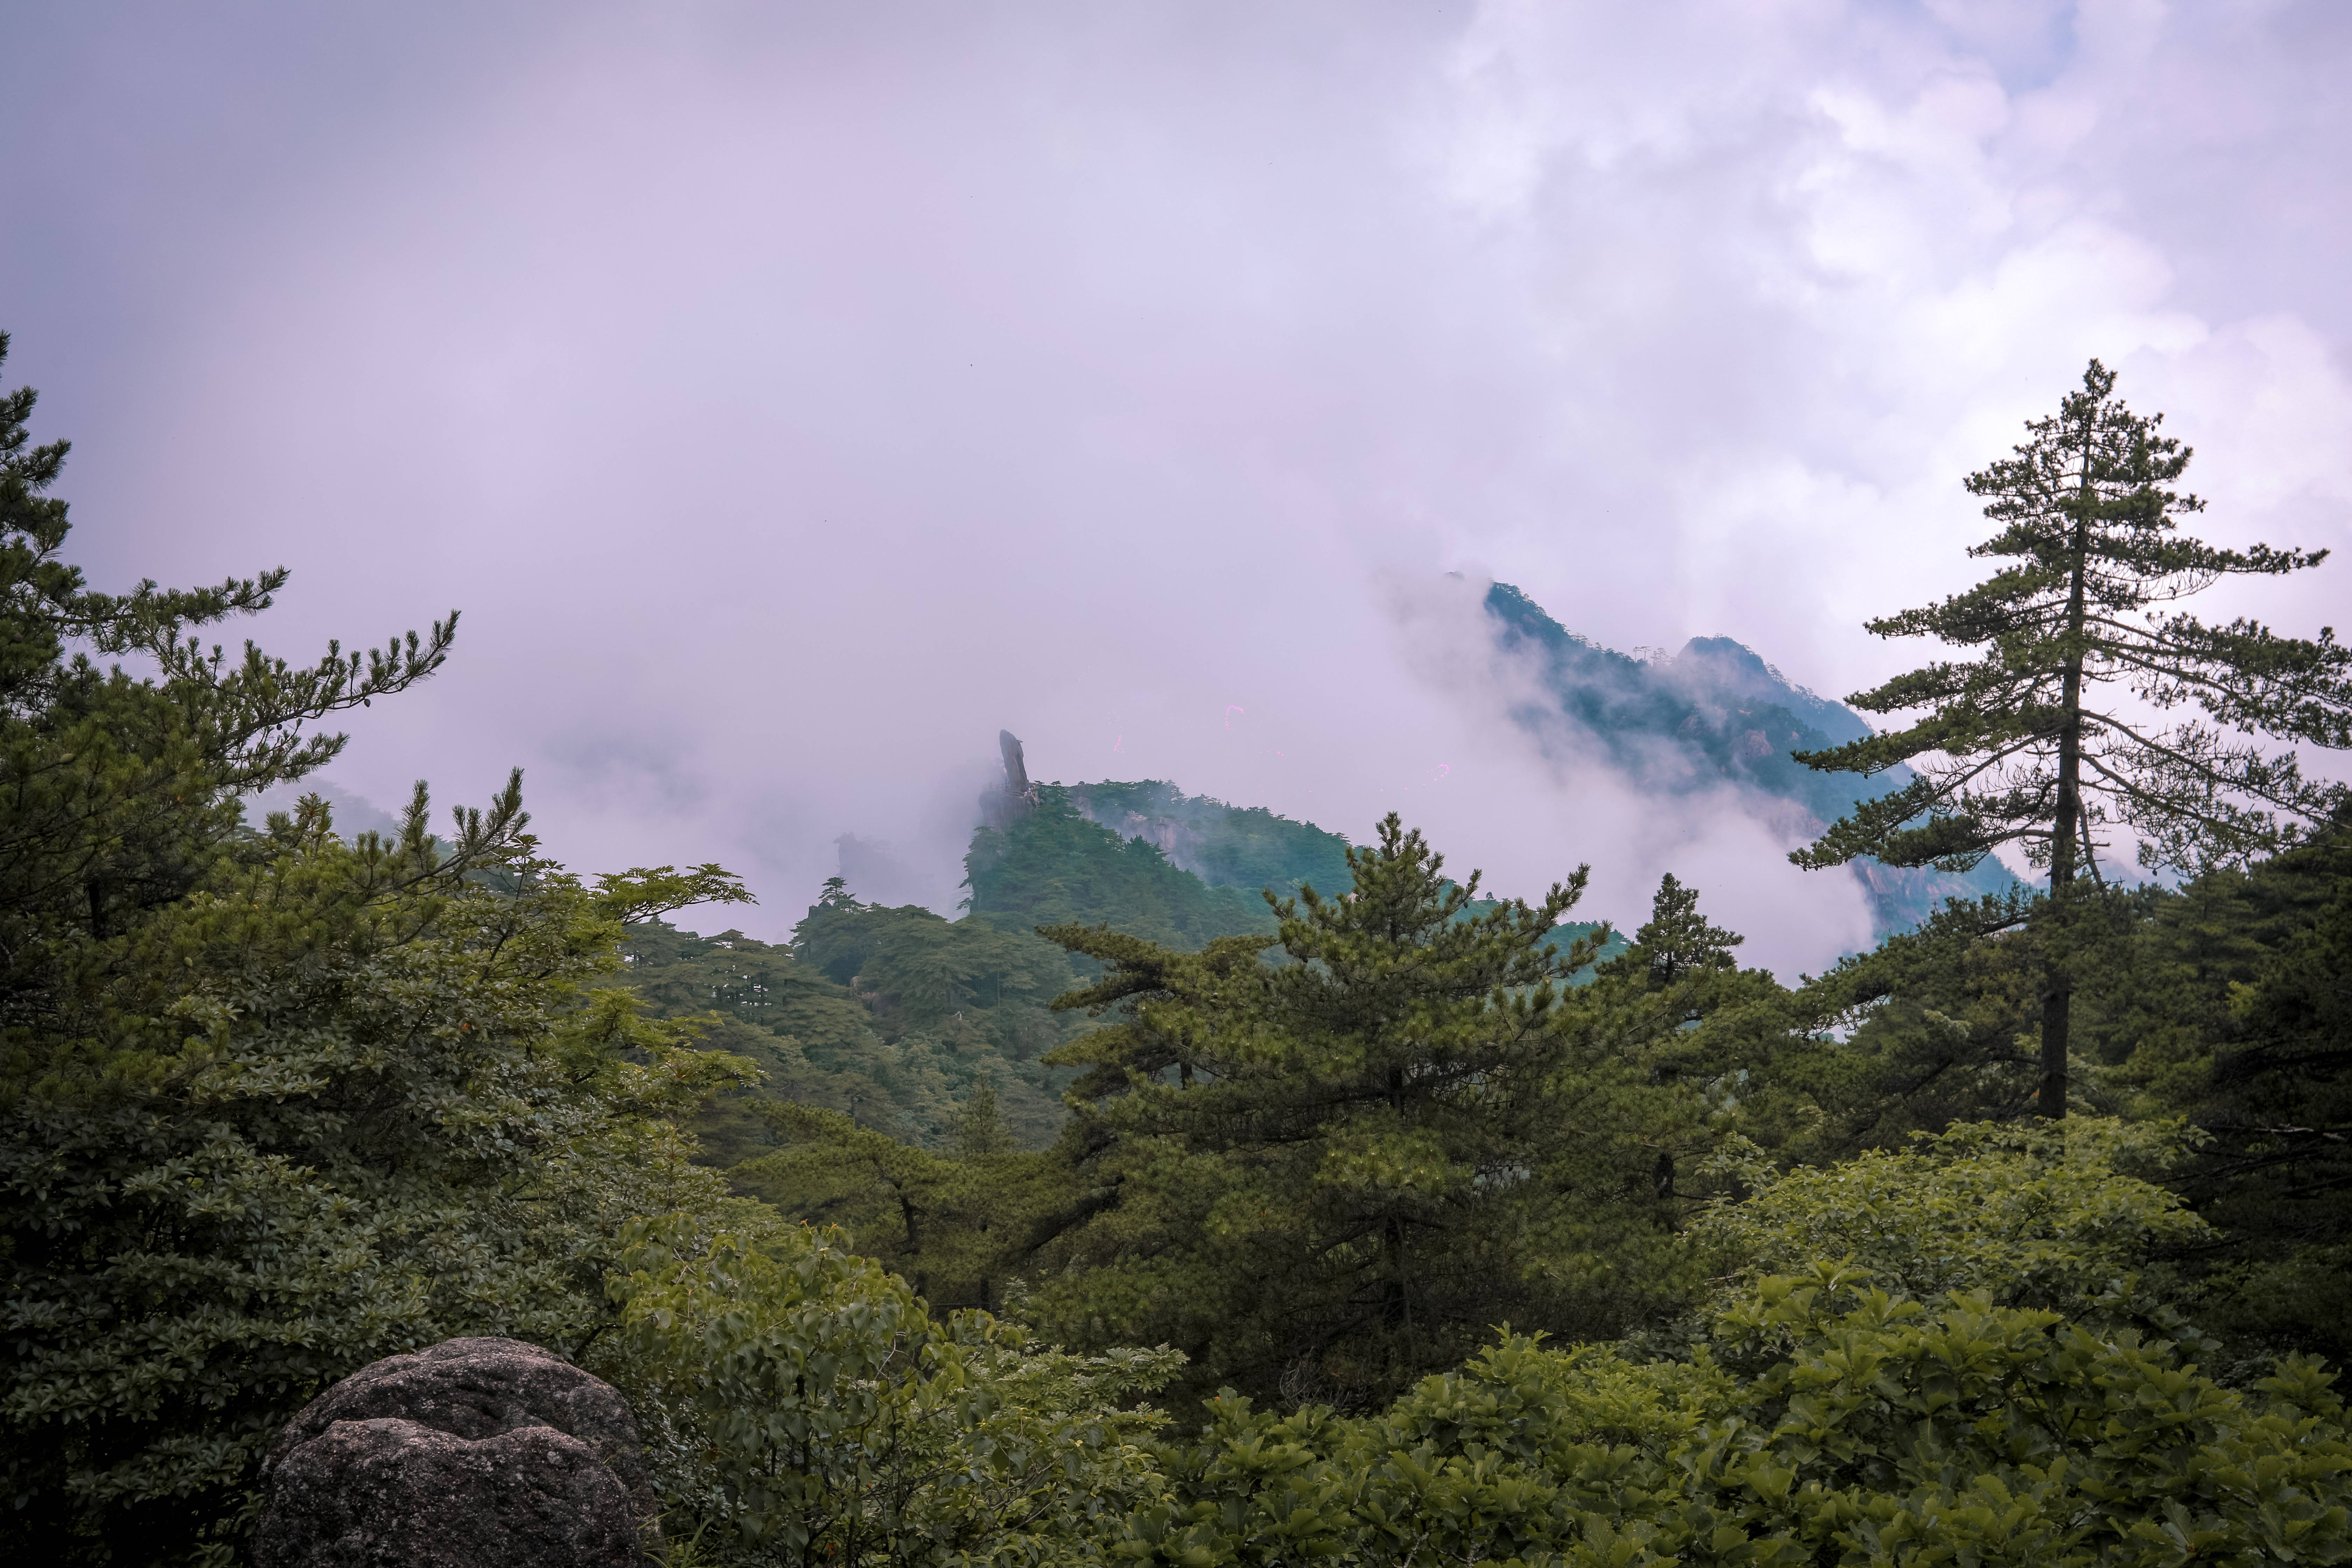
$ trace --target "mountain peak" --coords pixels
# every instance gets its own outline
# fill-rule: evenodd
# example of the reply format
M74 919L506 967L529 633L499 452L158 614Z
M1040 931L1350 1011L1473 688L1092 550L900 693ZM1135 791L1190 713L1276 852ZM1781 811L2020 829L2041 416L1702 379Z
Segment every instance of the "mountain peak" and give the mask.
M1729 637L1693 637L1675 656L1643 661L1569 630L1516 585L1496 582L1484 599L1496 647L1533 658L1550 700L1515 706L1512 719L1544 745L1595 753L1645 789L1665 795L1692 795L1728 784L1753 800L1793 804L1818 827L1908 781L1908 769L1897 767L1871 779L1858 773L1818 772L1794 760L1792 752L1824 750L1870 735L1870 726L1852 710L1790 681L1756 651ZM1880 935L1916 925L1943 898L1999 891L2014 879L1996 860L1964 875L1857 864L1853 870L1870 896Z
M1869 725L1850 709L1793 682L1748 647L1727 637L1693 637L1664 668L1692 693L1722 702L1728 699L1763 701L1781 707L1833 742L1842 743L1864 738L1871 732Z

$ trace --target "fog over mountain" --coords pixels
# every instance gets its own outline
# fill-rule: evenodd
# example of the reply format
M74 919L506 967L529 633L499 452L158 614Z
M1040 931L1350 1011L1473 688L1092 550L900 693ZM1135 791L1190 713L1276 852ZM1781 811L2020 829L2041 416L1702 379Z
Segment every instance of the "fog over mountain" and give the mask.
M1589 778L1596 769L1662 803L1669 817L1696 810L1738 812L1799 846L1855 805L1900 787L1914 775L1900 765L1874 777L1814 770L1794 760L1793 753L1822 751L1870 734L1872 727L1850 709L1792 683L1754 651L1727 637L1694 637L1677 653L1642 660L1604 648L1565 629L1517 589L1496 583L1484 598L1498 652L1537 671L1537 691L1513 705L1510 718L1552 758ZM1865 893L1874 938L1916 926L1946 900L2001 892L2018 879L1996 860L1962 874L1885 867L1865 858L1843 868Z
M2343 289L2352 14L2329 4L1650 5L645 5L499 0L460 7L22 5L0 51L0 121L9 132L0 307L43 436L70 436L75 556L102 587L292 568L292 586L256 635L289 656L466 612L454 662L425 689L357 716L339 785L387 806L428 772L442 801L483 799L519 763L549 850L584 869L716 858L746 873L762 906L727 919L778 937L837 868L951 910L972 810L1009 728L1045 780L1153 780L1361 837L1392 807L1512 894L1593 863L1592 910L1627 920L1673 868L1776 967L1812 967L1870 940L1879 892L1783 861L1808 802L1756 782L1780 740L1729 721L1756 673L1732 649L1831 700L1920 661L1860 623L1964 587L1985 525L1961 485L2101 357L2193 445L2212 538L2318 548L2352 542L2352 304ZM1707 709L1728 770L1656 787L1681 752L1588 745L1539 665L1493 647L1482 595L1499 580L1598 649L1651 649L1639 690ZM2347 602L2342 561L2289 582L2219 590L2200 609L2311 633Z
M1767 868L1727 863L1673 842L1675 830L1732 812L1795 847L1859 802L1900 787L1912 774L1901 766L1876 777L1818 772L1792 760L1791 752L1820 750L1869 734L1870 726L1850 709L1794 684L1754 651L1727 637L1694 637L1677 653L1640 658L1605 648L1564 628L1517 587L1495 583L1483 595L1490 694L1506 698L1502 721L1556 772L1560 800L1641 795L1666 829L1633 864L1621 852L1604 873L1604 886L1623 897L1630 877L1654 858L1687 875L1723 876L1745 884ZM1345 885L1345 866L1306 828L1255 805L1186 794L1179 781L1074 782L1070 799L1092 822L1156 846L1173 864L1212 885L1287 890L1304 875L1326 890ZM1946 900L2001 892L2018 879L1996 860L1964 875L1885 867L1864 860L1824 879L1835 896L1848 879L1860 889L1874 938L1916 926ZM935 901L940 868L908 865L883 846L845 835L839 842L839 871L856 895L887 903ZM975 802L975 825L1004 826L1003 802L1034 798L1021 743L1007 732L1001 738L1007 779ZM1629 931L1643 911L1640 900L1603 912ZM1444 763L1424 792L1433 800L1453 772Z

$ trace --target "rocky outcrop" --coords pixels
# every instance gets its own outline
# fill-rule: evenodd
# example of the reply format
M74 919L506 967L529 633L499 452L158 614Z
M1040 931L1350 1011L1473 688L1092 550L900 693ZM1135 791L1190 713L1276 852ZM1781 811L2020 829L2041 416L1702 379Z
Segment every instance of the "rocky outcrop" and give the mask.
M397 1563L424 1568L620 1568L637 1563L655 1537L655 1502L633 1413L619 1391L535 1346L506 1338L450 1340L420 1352L377 1361L329 1389L290 1423L263 1464L265 1504L253 1551L257 1568L341 1568Z
M1040 801L1040 792L1027 775L1022 742L1008 731L1000 731L1000 749L1004 774L1003 783L982 795L980 803L982 824L1000 830L1007 829L1034 811Z

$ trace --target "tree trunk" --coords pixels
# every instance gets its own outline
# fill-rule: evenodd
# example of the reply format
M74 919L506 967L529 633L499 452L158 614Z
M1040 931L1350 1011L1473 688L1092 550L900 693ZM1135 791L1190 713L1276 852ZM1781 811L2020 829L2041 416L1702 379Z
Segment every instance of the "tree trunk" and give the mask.
M2057 1121L2066 1116L2072 982L2064 951L2082 822L2080 783L2082 682L2086 608L2087 558L2096 495L2090 479L2092 437L2086 431L2083 458L2084 477L2074 529L2066 636L2063 657L2058 781L2051 858L2052 913L2055 928L2044 946L2042 1030L2038 1113L2047 1120Z
M2071 987L2053 967L2043 1000L2038 1114L2046 1120L2062 1120L2066 1112L2068 1084L2067 1058L2070 1021Z
M1400 1217L1391 1216L1383 1226L1383 1247L1382 1321L1390 1326L1402 1329L1410 1336L1411 1327L1410 1300L1406 1278L1405 1238L1404 1224Z

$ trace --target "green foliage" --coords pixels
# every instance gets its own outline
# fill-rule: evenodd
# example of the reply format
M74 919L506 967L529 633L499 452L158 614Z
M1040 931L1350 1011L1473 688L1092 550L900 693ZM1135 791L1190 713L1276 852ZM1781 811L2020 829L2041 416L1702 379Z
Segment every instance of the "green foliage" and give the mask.
M1166 1382L1179 1359L1172 1352L1124 1351L1086 1358L1036 1346L1024 1331L978 1311L935 1317L903 1281L843 1249L838 1234L788 1225L702 1237L689 1218L632 1224L625 1273L612 1286L623 1311L626 1345L614 1370L657 1416L649 1440L674 1538L719 1529L719 1554L773 1562L876 1564L1066 1560L1082 1536L1145 1499L1157 1484L1145 1441L1165 1417L1133 1402Z
M625 926L642 925L689 906L756 902L738 876L715 864L707 864L680 872L675 866L634 868L625 872L599 877L594 889L600 913Z
M861 1248L907 1274L932 1301L993 1306L1013 1274L1031 1266L1038 1232L1053 1233L1086 1206L1067 1156L1011 1158L1052 1144L1068 1112L1059 1098L1073 1074L1049 1054L1085 1031L1078 1016L1045 1005L1086 968L1024 925L1045 915L1074 913L1181 941L1272 925L1262 898L1205 885L1147 842L1125 839L1080 817L1072 796L1106 786L1042 786L1037 805L973 837L974 913L952 922L921 908L862 904L843 878L830 879L783 950L730 932L705 940L649 921L630 932L628 980L660 1015L703 1017L709 1043L759 1064L765 1081L717 1098L690 1119L709 1163L730 1167L734 1184L800 1217L845 1226ZM1231 870L1285 855L1319 856L1342 841L1306 826L1138 785L1154 805L1193 811ZM1010 1146L984 1151L971 1148L976 1116Z
M2352 845L2341 837L2302 856L2312 882L2335 869L2331 899L2305 929L2280 943L2252 982L2230 987L2230 1026L2210 1054L2210 1072L2193 1095L2181 1094L2175 1071L2175 1096L2211 1137L2211 1147L2182 1177L2183 1190L2231 1235L2232 1246L2218 1273L2223 1322L2269 1342L2341 1356L2352 1351Z
M1797 1008L1815 1032L1814 1048L1792 1050L1781 1058L1781 1077L1803 1088L1822 1111L1822 1121L1801 1145L1804 1157L1826 1162L1866 1149L1903 1148L1910 1133L1959 1122L2015 1117L2032 1107L2040 1078L2034 1036L2040 1018L2040 932L2031 928L1986 931L1985 924L2006 925L2012 900L1988 900L1982 906L1949 906L1916 931L1891 937L1870 953L1848 956L1824 975L1803 982Z
M966 861L970 907L975 918L1006 929L1105 923L1129 934L1171 947L1196 948L1216 937L1255 931L1271 931L1274 923L1257 889L1212 886L1173 864L1160 847L1140 838L1129 838L1087 819L1073 802L1068 786L1041 784L1036 808L1005 829L982 828L975 833Z
M16 1526L53 1551L182 1547L230 1510L278 1425L329 1382L371 1360L461 1333L507 1332L575 1352L597 1331L611 1234L630 1214L719 1202L718 1178L693 1168L668 1119L737 1068L731 1058L688 1048L687 1031L638 1019L625 993L588 989L610 966L617 928L573 879L514 850L498 861L521 886L510 896L457 880L422 843L421 824L402 853L333 839L321 809L283 828L255 864L226 866L196 891L110 944L110 975L70 1034L15 1030L0 1078L0 1224L5 1231L7 1346L0 1407Z
M1347 882L1346 839L1309 824L1284 818L1262 807L1237 807L1205 796L1187 796L1171 782L1106 782L1068 785L1069 802L1089 819L1128 839L1142 837L1157 845L1175 863L1212 887L1274 890L1286 896L1310 883L1328 889Z
M1714 1206L1691 1229L1693 1245L1736 1261L1742 1288L1765 1276L1795 1273L1820 1258L1842 1258L1866 1268L1875 1284L1900 1298L1932 1302L1955 1292L1979 1292L1999 1305L2045 1308L2082 1318L2117 1284L2167 1251L2209 1244L2214 1234L2175 1194L2126 1170L2154 1173L2180 1164L2191 1142L2178 1126L2079 1117L2059 1125L1965 1124L1937 1135L1915 1135L1912 1146L1899 1152L1872 1150L1837 1164L1778 1171L1741 1140L1727 1144L1717 1161L1739 1178L1747 1197Z
M1391 1563L1433 1561L1631 1565L1676 1562L2340 1563L2352 1555L2352 1451L2330 1376L2311 1362L2286 1361L2246 1389L2220 1385L2188 1361L2189 1339L2005 1303L1996 1287L1918 1299L1848 1263L1763 1278L1726 1300L1690 1360L1643 1363L1605 1345L1555 1350L1510 1333L1374 1414L1351 1418L1315 1405L1279 1415L1227 1392L1195 1438L1154 1440L1162 1418L1128 1403L1174 1372L1170 1352L1068 1357L977 1312L937 1321L902 1284L805 1228L673 1245L659 1226L636 1227L625 1301L627 1366L665 1421L656 1440L675 1534L717 1523L741 1561L902 1563ZM2016 1157L2046 1156L2040 1194L2010 1204L2012 1222L2039 1205L2112 1233L2097 1173L2134 1135L2081 1124L2069 1149L1956 1138L1924 1172L1948 1199L1984 1194ZM1979 1226L1989 1269L2018 1287L2050 1256L2027 1225ZM1789 1220L1822 1209L1819 1190L1752 1200ZM1896 1185L1882 1169L1864 1180L1881 1221ZM2169 1213L2143 1188L2123 1206Z
M830 879L783 949L730 931L705 939L654 920L635 923L627 943L630 984L664 1016L710 1015L709 1041L759 1064L763 1083L719 1097L692 1118L709 1163L734 1167L738 1184L803 1216L844 1225L881 1257L981 1297L991 1269L937 1271L919 1260L903 1218L877 1229L898 1201L862 1158L827 1166L835 1123L780 1114L786 1104L838 1111L847 1123L924 1149L943 1148L975 1094L992 1097L997 1121L1020 1147L1041 1150L1057 1136L1066 1113L1059 1096L1072 1075L1043 1059L1084 1030L1079 1019L1045 1005L1092 967L1030 932L1034 921L1081 918L1185 945L1234 931L1271 929L1271 918L1256 891L1208 885L1146 841L1124 838L1081 816L1131 805L1178 814L1145 825L1198 829L1188 841L1226 875L1265 870L1287 889L1292 869L1344 863L1344 841L1307 825L1180 795L1171 785L1040 785L1038 806L975 834L971 858L974 912L952 922L923 908L863 904L842 877ZM806 1143L797 1153L772 1154L779 1137ZM689 901L677 892L656 914Z
M2352 1185L2342 1179L2352 1053L2337 994L2347 969L2341 920L2352 842L2340 826L2311 843L2244 870L2219 869L2173 890L2147 887L2078 897L2067 934L2076 977L2070 1075L2077 1102L2154 1127L2184 1119L2200 1136L2179 1163L2147 1174L2182 1194L2215 1233L2168 1262L2201 1320L2239 1345L2345 1355L2352 1347L2344 1282L2352 1250ZM1783 1142L1750 1128L1779 1156L1829 1162L1867 1148L1903 1149L1912 1131L2023 1113L2034 1103L2044 931L2032 925L1988 934L2006 912L1957 910L1807 984L1792 1000L1791 1016L1833 1026L1843 1038L1790 1039L1773 1055L1773 1077L1820 1109L1820 1122Z
M949 922L921 908L885 909L859 904L845 892L811 909L792 947L764 943L734 930L702 938L656 921L631 928L625 941L628 982L658 1016L704 1018L709 1045L750 1058L763 1071L761 1084L722 1096L696 1114L693 1125L712 1163L729 1166L765 1154L775 1142L765 1108L786 1102L825 1108L913 1144L930 1148L950 1138L960 1110L981 1083L992 1086L1003 1126L1025 1148L1051 1142L1066 1114L1058 1096L1069 1075L1038 1060L1073 1031L1044 1005L1069 981L1068 964L1059 950L1035 937L967 921ZM746 1187L790 1205L798 1201L764 1178L748 1179Z
M1105 979L1057 1005L1118 1016L1056 1056L1087 1069L1072 1089L1083 1117L1066 1139L1080 1194L1036 1254L1021 1310L1070 1343L1173 1342L1211 1375L1301 1398L1378 1399L1423 1370L1456 1362L1495 1321L1583 1321L1596 1310L1594 1255L1621 1235L1660 1241L1644 1160L1630 1192L1622 1168L1603 1168L1596 1184L1562 1182L1562 1158L1595 1163L1577 1135L1589 1130L1618 1154L1624 1143L1584 1116L1559 1027L1565 979L1591 962L1596 941L1556 952L1549 933L1582 890L1582 870L1534 908L1514 901L1466 919L1479 879L1456 887L1425 844L1391 816L1372 847L1348 851L1353 887L1333 899L1310 889L1278 902L1276 937L1224 937L1192 953L1083 926L1051 928L1045 934L1107 965ZM1622 1305L1622 1277L1599 1293ZM1285 963L1264 963L1260 951L1278 943Z
M802 1215L848 1225L866 1246L883 1190L793 1184L822 1166L814 1150L800 1161L766 1158L778 1135L817 1137L809 1122L795 1135L768 1112L783 1103L821 1107L919 1148L941 1148L973 1094L992 1095L1001 1124L1021 1147L1042 1150L1062 1129L1068 1073L1041 1060L1084 1028L1076 1016L1049 1011L1046 1003L1095 967L1032 934L1036 921L1082 919L1190 948L1218 935L1272 928L1257 888L1213 886L1171 863L1160 847L1087 821L1086 810L1166 837L1178 833L1211 878L1267 876L1266 885L1287 889L1307 870L1345 869L1344 841L1308 825L1183 795L1169 784L1039 785L1037 805L975 834L970 860L974 912L952 922L925 909L862 903L844 878L830 879L782 949L730 931L703 939L651 919L632 924L629 981L661 1016L682 1017L716 1011L711 1042L759 1063L763 1084L726 1095L697 1112L692 1124L711 1163L737 1167L740 1184ZM898 1261L912 1258L879 1239L871 1242ZM676 892L656 915L689 901Z
M1024 1023L1033 1050L1040 1038L1057 1043L1060 1032L1045 1006L1070 982L1068 961L1055 946L1025 931L1004 930L976 921L950 922L927 909L818 904L795 930L795 951L830 978L849 985L871 1001L887 1030L934 1030L970 1013L976 1021L983 1016L1003 1035L998 1044L1010 1054L1020 1050Z
M979 1084L991 1086L1004 1126L1024 1147L1051 1143L1065 1119L1059 1097L1069 1078L1041 1060L1080 1031L1079 1022L1045 1005L1091 968L1032 933L1034 924L1089 921L1188 949L1223 934L1272 929L1272 918L1255 889L1212 886L1171 863L1160 847L1087 821L1072 798L1091 790L1159 792L1160 785L1039 785L1037 806L1000 827L976 830L968 861L972 913L953 922L922 908L863 904L842 878L832 879L782 950L730 931L705 939L652 921L631 931L630 980L659 1014L682 1017L714 1008L731 1022L712 1041L761 1063L768 1081L705 1110L695 1125L717 1162L731 1164L761 1155L772 1142L760 1107L786 1101L824 1107L918 1146L938 1146ZM1176 803L1202 810L1222 864L1236 874L1265 860L1280 872L1295 858L1316 864L1339 839L1303 824L1172 795ZM746 1184L797 1212L814 1214L815 1194L777 1185L787 1167L769 1161Z
M777 1196L779 1206L796 1217L840 1227L859 1250L909 1279L917 1292L935 1306L1001 1307L1007 1283L1040 1217L1065 1198L1067 1163L1054 1153L1022 1151L1000 1120L994 1088L982 1079L963 1102L939 1150L910 1145L833 1111L802 1104L768 1102L760 1108L783 1146L737 1166L729 1173L743 1188Z
M1869 1289L1858 1270L1824 1268L1808 1278L1774 1278L1716 1322L1717 1363L1641 1368L1588 1350L1549 1353L1525 1339L1506 1340L1454 1373L1427 1379L1381 1416L1349 1421L1312 1408L1285 1418L1223 1399L1199 1442L1164 1450L1169 1494L1128 1516L1108 1552L1135 1563L1507 1562L1621 1568L1671 1563L2264 1563L2342 1562L2352 1555L2352 1453L2329 1378L2310 1363L2284 1363L2254 1391L2227 1390L2199 1373L2167 1340L2094 1333L2060 1317L1958 1295L1932 1307Z

